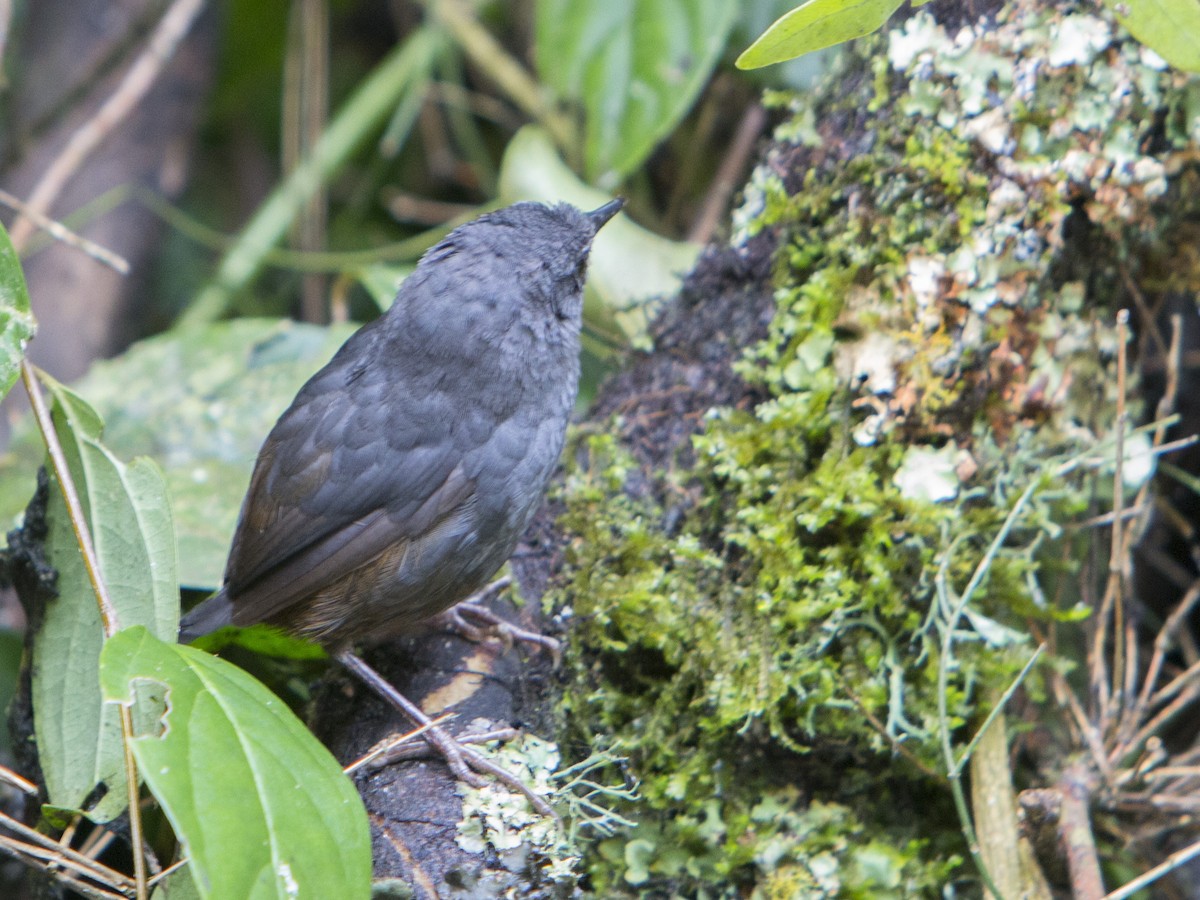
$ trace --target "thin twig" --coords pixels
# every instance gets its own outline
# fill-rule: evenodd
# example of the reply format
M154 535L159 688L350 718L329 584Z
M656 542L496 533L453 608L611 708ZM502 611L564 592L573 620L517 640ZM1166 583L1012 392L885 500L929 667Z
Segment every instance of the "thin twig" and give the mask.
M1161 627L1156 637L1152 656L1144 678L1141 690L1127 717L1129 733L1144 718L1146 711L1151 704L1151 695L1158 681L1159 674L1167 653L1173 643L1172 638L1179 627L1189 616L1200 599L1200 579L1197 579ZM1124 722L1120 735L1123 743L1128 738Z
M436 756L436 751L431 750L428 744L423 741L410 742L406 734L398 740L388 741L381 754L372 751L372 759L363 761L363 766L374 770L400 762ZM490 743L494 741L510 741L519 736L519 732L512 728L503 728L477 734L456 735L455 740L464 745ZM447 718L454 718L453 713Z
M190 859L185 857L176 861L149 879L149 884L152 888L189 863Z
M1200 766L1188 766L1172 765L1157 768L1152 771L1143 773L1141 777L1148 781L1169 778L1184 778L1193 779L1200 778Z
M1089 815L1089 804L1092 778L1086 767L1081 762L1073 762L1064 772L1059 784L1059 792L1062 799L1060 811L1059 836L1067 860L1074 900L1100 900L1105 892Z
M323 0L300 0L291 4L288 26L288 47L285 59L285 84L283 126L283 169L290 172L311 152L325 126L328 114L329 24L327 3ZM327 193L324 183L315 188L293 227L292 241L300 250L321 250L325 247L327 219ZM311 273L302 278L300 308L302 321L321 324L329 320L325 291L325 278Z
M1114 522L1111 534L1111 545L1109 563L1109 586L1101 613L1099 633L1103 633L1108 623L1108 610L1111 610L1114 657L1112 667L1103 680L1112 700L1121 706L1124 695L1123 684L1119 687L1116 680L1123 673L1125 653L1124 602L1123 589L1124 529L1121 517L1124 490L1123 475L1125 436L1127 420L1126 400L1127 392L1127 350L1129 313L1126 308L1117 312L1117 382L1113 490L1113 510ZM1099 707L1102 720L1107 719L1109 708L1105 702ZM1098 660L1104 660L1103 645L1097 646Z
M1164 392L1157 405L1155 417L1158 423L1153 440L1153 446L1158 447L1162 445L1168 429L1168 420L1175 411L1181 362L1183 325L1182 316L1177 313L1170 316L1171 330L1171 339L1166 360L1166 380Z
M112 869L68 847L60 846L56 841L0 811L0 828L8 829L27 841L46 850L57 863L64 866L69 865L90 877L123 892L131 889L134 885L133 879L122 873Z
M374 747L367 753L343 768L346 775L351 775L398 747L414 741L431 728L439 726L455 717L454 713L447 713L410 731L381 742Z
M748 107L740 122L732 143L725 154L709 188L701 211L688 235L688 240L695 243L707 243L712 237L727 207L732 193L743 180L742 175L749 157L766 124L767 118L765 109L761 104L755 103Z
M32 868L36 868L85 897L97 900L126 900L129 895L127 891L112 891L104 889L81 879L88 878L107 884L94 876L84 873L77 874L73 871L63 870L77 868L55 854L34 845L0 835L0 852L8 852L18 861Z
M963 768L969 761L977 746L993 723L1004 711L1010 699L1023 682L1045 650L1045 644L1041 644L1035 651L995 704L983 723L962 753L955 769L954 777L960 776Z
M1140 314L1140 319L1146 331L1155 344L1158 353L1165 358L1168 352L1160 332L1155 323L1157 317L1156 310L1151 309L1128 267L1124 262L1119 262L1118 266L1122 279Z
M428 90L429 98L443 106L456 106L465 109L478 118L488 120L506 130L516 132L526 121L508 105L501 100L479 91L473 91L457 83L445 81L431 82Z
M3 781L17 788L29 796L36 796L38 792L37 785L7 767L0 766L0 781Z
M1135 702L1138 694L1139 652L1137 636L1137 627L1132 615L1125 618L1123 640L1125 648L1125 665L1124 686L1121 693L1121 701L1118 711L1116 732L1119 736L1121 723L1125 720L1127 711ZM1124 551L1128 559L1128 545Z
M127 275L131 269L128 260L69 229L61 223L32 208L22 200L4 190L0 190L0 202L17 211L24 217L62 243L72 246L122 275Z
M12 0L0 0L0 59L5 59L13 15L13 5ZM7 78L0 72L0 87L7 87Z
M108 848L116 838L114 832L106 828L94 827L77 849L82 853L92 858L99 858ZM83 817L77 817L77 821Z
M1114 431L1113 521L1105 591L1094 619L1095 627L1088 656L1089 681L1096 711L1098 731L1103 734L1109 733L1114 700L1119 704L1123 691L1114 681L1124 670L1124 640L1121 557L1124 548L1123 533L1123 458L1127 414L1125 406L1126 390L1126 351L1128 311L1123 309L1117 314L1117 407ZM1110 632L1110 621L1114 644L1114 660L1110 670L1106 651Z
M421 254L442 239L451 229L500 206L494 202L473 208L469 214L405 239L369 248L328 251L302 251L279 247L262 252L262 265L300 272L343 273L348 269L361 268L378 263L415 261ZM220 252L228 252L237 246L239 239L202 224L151 190L135 185L130 189L134 198L153 214L185 237L205 248Z
M1200 840L1186 847L1173 853L1163 862L1134 879L1115 891L1106 895L1102 900L1122 900L1131 896L1197 856L1200 856Z
M1193 663L1182 672L1178 674L1159 690L1152 693L1149 698L1148 705L1158 707L1167 702L1195 683L1200 680L1200 660Z
M1191 667L1182 675L1173 680L1168 687L1179 686L1175 689L1182 691L1176 699L1161 710L1141 729L1137 732L1128 744L1129 752L1138 747L1156 733L1168 722L1186 710L1188 706L1200 696L1200 661Z
M91 118L71 135L66 145L42 176L27 200L27 208L46 215L76 170L104 139L132 110L146 94L192 24L203 5L203 0L175 0L160 21L143 51L133 63L115 90ZM31 219L20 214L9 231L12 244L18 251L24 247L36 226Z
M138 900L145 900L149 894L139 793L139 779L132 749L133 730L131 705L122 703L118 705L122 733L123 759L127 785L131 851L134 864L134 874Z
M1118 792L1104 799L1104 808L1113 810L1131 812L1143 817L1148 812L1173 816L1197 816L1200 812L1200 798L1185 796L1171 796L1160 790L1141 792Z
M948 704L950 660L958 622L965 614L968 605L991 569L993 563L1019 518L1039 487L1039 481L1033 481L1019 496L984 555L977 564L968 583L948 614L943 625L937 672L938 727L943 757L950 781L952 795L969 850L986 888L995 896L1000 896L982 859L962 784L961 771L953 750ZM1057 468L1056 474L1063 475L1076 464L1071 462Z
M66 504L70 521L83 558L84 566L96 597L106 639L112 636L120 628L116 612L101 573L98 559L81 503L38 378L38 373L28 359L21 360L21 376L29 398L34 416L47 449L55 475Z
M80 823L82 819L82 815L77 813L71 819L67 826L57 840L58 846L68 847L72 846ZM97 854L91 853L85 848L80 849L81 852L94 858Z
M1130 735L1144 716L1171 638L1200 597L1200 581L1191 585L1178 606L1164 624L1156 637L1152 658L1135 701L1130 705L1127 701L1119 721L1115 743L1119 746L1128 744ZM1166 435L1170 426L1177 418L1174 414L1179 381L1179 373L1182 339L1182 317L1175 313L1171 318L1171 338L1169 348L1165 348L1166 382L1164 392L1156 408L1156 425L1151 445L1157 455L1164 452ZM1134 525L1127 531L1126 550L1136 544L1148 525L1152 506L1146 502L1151 483L1148 479L1142 486L1135 501L1135 507L1143 511ZM1129 289L1138 297L1137 287L1126 272ZM1161 348L1161 338L1154 327L1153 332Z

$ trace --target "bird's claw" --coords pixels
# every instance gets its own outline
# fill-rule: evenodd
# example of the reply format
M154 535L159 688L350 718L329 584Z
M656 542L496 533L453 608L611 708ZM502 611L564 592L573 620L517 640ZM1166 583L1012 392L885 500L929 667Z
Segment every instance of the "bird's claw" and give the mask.
M561 643L553 638L521 627L507 621L491 610L481 605L479 601L511 583L511 579L503 578L439 615L438 621L445 627L476 643L482 643L490 638L501 640L507 651L517 641L540 648L548 652L555 668L561 663L562 655Z

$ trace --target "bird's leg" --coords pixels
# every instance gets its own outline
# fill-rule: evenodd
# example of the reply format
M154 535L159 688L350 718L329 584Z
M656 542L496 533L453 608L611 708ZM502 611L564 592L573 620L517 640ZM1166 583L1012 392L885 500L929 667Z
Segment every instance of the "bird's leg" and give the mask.
M480 604L511 584L511 576L504 576L429 621L454 631L468 640L480 643L490 637L497 637L509 648L516 640L539 647L549 652L556 667L561 661L561 646L558 641L545 635L524 629L509 622Z
M349 650L336 653L336 659L381 697L418 725L426 728L420 736L444 757L455 776L475 787L482 787L487 782L474 773L486 773L508 787L523 794L540 814L558 819L557 815L545 799L536 793L517 777L459 741L439 727L414 703L402 694L359 656Z

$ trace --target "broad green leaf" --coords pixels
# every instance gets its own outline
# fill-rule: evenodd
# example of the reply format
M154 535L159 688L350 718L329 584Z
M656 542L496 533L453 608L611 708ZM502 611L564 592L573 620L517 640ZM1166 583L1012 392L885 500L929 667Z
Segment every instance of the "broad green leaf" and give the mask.
M558 97L582 108L585 119L584 163L588 180L610 191L638 166L684 117L710 74L725 43L737 11L736 0L540 0L536 5L536 62L541 79Z
M1107 5L1113 9L1119 22L1136 38L1173 66L1189 72L1200 72L1200 0L1112 0L1106 0Z
M38 750L50 805L81 810L99 784L105 795L84 810L95 821L108 821L125 810L127 799L120 731L115 709L102 703L97 666L104 637L97 604L57 481L52 476L47 507L46 557L58 573L58 597L49 603L32 642L32 697ZM101 443L102 421L92 408L72 391L45 377L50 397L52 418L87 519L102 574L121 626L144 625L165 640L174 640L178 629L178 592L173 528L163 475L152 461L142 458L125 465Z
M682 276L692 268L701 248L691 243L671 241L638 226L626 214L619 214L599 232L590 255L584 313L588 323L605 331L618 326L631 341L643 336L647 324L646 301L674 295L679 289ZM531 200L546 202L566 201L586 211L608 202L612 197L585 184L561 161L548 134L534 126L526 126L511 139L502 161L499 190L503 203Z
M904 0L809 0L779 18L737 58L735 65L741 69L754 69L780 62L857 38L878 30L902 4Z
M165 643L138 626L121 632L106 643L101 660L101 676L107 700L133 705L134 735L131 745L141 773L185 847L197 888L205 898L343 898L353 900L370 896L371 861L369 829L361 798L337 762L284 704L251 676L229 663L191 647Z
M187 586L207 589L219 585L236 520L255 458L266 434L304 382L330 358L357 326L341 325L323 328L274 319L238 319L182 333L176 330L136 344L119 357L97 363L77 385L105 419L105 444L121 456L147 455L160 464L166 476L178 539L180 580ZM41 455L37 434L27 425L21 427L8 455L0 461L0 516L9 519L23 508L32 492Z
M26 286L19 259L2 224L0 224L0 400L6 395L16 380L26 344L35 332L35 321L32 315Z

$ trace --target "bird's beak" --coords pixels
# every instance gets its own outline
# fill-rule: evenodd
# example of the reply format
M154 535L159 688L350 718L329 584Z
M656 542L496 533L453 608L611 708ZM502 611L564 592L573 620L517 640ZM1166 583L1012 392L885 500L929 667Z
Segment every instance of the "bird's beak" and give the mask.
M593 223L596 232L606 223L624 206L625 200L622 198L617 198L596 209L585 214L589 220Z

